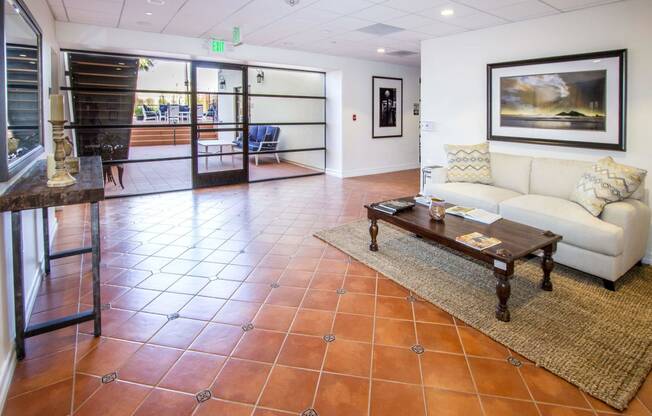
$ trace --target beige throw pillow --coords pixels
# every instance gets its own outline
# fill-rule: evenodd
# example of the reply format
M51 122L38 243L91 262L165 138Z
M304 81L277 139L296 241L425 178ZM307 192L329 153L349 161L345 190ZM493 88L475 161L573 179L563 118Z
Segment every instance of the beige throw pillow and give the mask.
M571 200L578 203L594 216L599 216L606 204L623 200L631 196L638 188L644 180L647 171L615 162L611 157L606 157L600 160L582 175L571 197Z
M466 182L488 184L493 183L491 169L489 147L488 143L474 145L445 145L445 150L447 154L447 158L448 164L447 168L448 182Z

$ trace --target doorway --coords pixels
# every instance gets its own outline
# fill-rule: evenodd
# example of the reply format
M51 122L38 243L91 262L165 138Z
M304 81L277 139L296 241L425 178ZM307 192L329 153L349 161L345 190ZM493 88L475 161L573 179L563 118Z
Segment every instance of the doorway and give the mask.
M192 61L192 95L191 99L192 117L191 147L192 159L192 181L195 188L248 182L248 135L244 134L248 129L248 108L240 104L247 101L246 93L247 73L245 66L212 62Z

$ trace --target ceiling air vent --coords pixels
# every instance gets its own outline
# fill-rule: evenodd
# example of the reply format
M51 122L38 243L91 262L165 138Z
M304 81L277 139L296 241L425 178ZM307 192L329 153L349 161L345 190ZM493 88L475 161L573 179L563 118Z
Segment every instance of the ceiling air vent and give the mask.
M375 24L357 29L357 31L377 35L385 35L402 31L404 31L404 29L397 27L380 23Z
M385 53L385 55L390 56L400 57L404 57L408 56L415 55L418 53L416 52L404 50L396 50L398 51L394 51Z

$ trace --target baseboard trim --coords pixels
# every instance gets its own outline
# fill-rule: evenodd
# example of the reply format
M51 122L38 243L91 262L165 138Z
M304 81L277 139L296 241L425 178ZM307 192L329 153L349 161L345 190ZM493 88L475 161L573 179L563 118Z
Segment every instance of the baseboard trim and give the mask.
M3 409L9 392L10 385L12 380L16 365L16 357L15 348L12 342L11 349L0 369L0 406L1 404Z
M413 169L418 169L421 165L417 162L405 164L372 168L368 168L354 169L340 172L339 176L344 178L362 176L372 175L386 173L394 172Z

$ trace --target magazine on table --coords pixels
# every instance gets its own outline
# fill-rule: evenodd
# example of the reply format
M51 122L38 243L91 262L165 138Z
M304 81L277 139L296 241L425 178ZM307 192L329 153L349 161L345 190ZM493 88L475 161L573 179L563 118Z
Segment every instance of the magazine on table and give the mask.
M473 208L460 206L454 206L447 209L445 213L458 216L471 220L479 222L486 224L491 224L496 221L502 218L500 215L489 212L482 209Z
M484 250L490 247L500 244L501 240L494 238L486 236L484 234L477 232L472 233L456 237L456 241L466 245L477 250Z
M388 201L380 202L373 205L374 209L393 215L400 212L413 208L415 205L412 201L398 200L390 200Z

